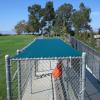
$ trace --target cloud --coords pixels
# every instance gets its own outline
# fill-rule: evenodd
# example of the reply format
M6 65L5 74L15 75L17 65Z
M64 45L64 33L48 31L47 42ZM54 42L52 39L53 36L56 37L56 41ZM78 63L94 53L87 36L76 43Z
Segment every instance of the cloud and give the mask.
M95 11L90 13L92 14L90 15L95 16L100 16L100 11Z

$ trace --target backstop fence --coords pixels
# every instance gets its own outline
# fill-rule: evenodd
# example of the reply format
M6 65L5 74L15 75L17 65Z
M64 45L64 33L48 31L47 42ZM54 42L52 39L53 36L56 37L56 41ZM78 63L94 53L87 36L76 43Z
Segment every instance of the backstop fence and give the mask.
M87 56L86 57L86 62L88 70L95 76L95 78L99 80L100 82L100 53L95 50L82 42L78 40L71 36L70 38L70 42L72 46L73 47L78 50L84 52L86 52Z
M85 80L85 55L84 53L82 57L72 57L57 59L58 58L54 59L28 59L12 60L14 59L8 56L5 56L6 68L6 74L7 92L7 96L8 100L80 100L84 100ZM55 68L59 62L59 61L62 62L61 70L62 74L60 77L55 78L52 76L52 72ZM37 97L36 97L35 93L39 93ZM41 92L46 94L42 94L40 93ZM25 91L28 89L28 92ZM46 92L44 92L47 91L47 90L50 92ZM39 86L37 85L40 84ZM43 97L44 95L44 99ZM49 96L49 99L48 98Z

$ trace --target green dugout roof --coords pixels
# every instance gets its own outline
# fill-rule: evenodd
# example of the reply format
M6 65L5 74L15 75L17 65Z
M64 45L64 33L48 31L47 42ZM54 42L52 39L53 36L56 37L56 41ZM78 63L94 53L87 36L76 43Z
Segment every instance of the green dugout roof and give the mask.
M34 59L50 59L54 58L52 59L59 58L74 57L78 57L82 55L82 53L73 48L64 42L60 39L37 39L35 40L29 45L18 54L12 59L29 59L27 58L31 59L29 58Z

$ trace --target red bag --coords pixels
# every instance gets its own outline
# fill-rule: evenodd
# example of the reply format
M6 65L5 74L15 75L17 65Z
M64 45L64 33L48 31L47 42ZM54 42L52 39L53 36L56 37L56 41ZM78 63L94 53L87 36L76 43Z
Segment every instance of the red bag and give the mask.
M56 68L53 70L52 75L54 78L57 78L61 76L62 75L62 71L61 68L62 64L60 63L58 64L57 64Z

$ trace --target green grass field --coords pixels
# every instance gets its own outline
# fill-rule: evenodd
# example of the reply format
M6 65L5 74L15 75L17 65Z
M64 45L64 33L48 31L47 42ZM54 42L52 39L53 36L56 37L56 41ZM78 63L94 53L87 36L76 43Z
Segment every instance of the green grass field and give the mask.
M34 39L34 36L32 35L15 35L13 36L0 36L0 100L6 100L7 99L6 96L6 84L5 69L5 59L4 59L6 54L10 54L8 55L12 56L16 54L16 50L19 49L23 48L25 46L29 43Z

